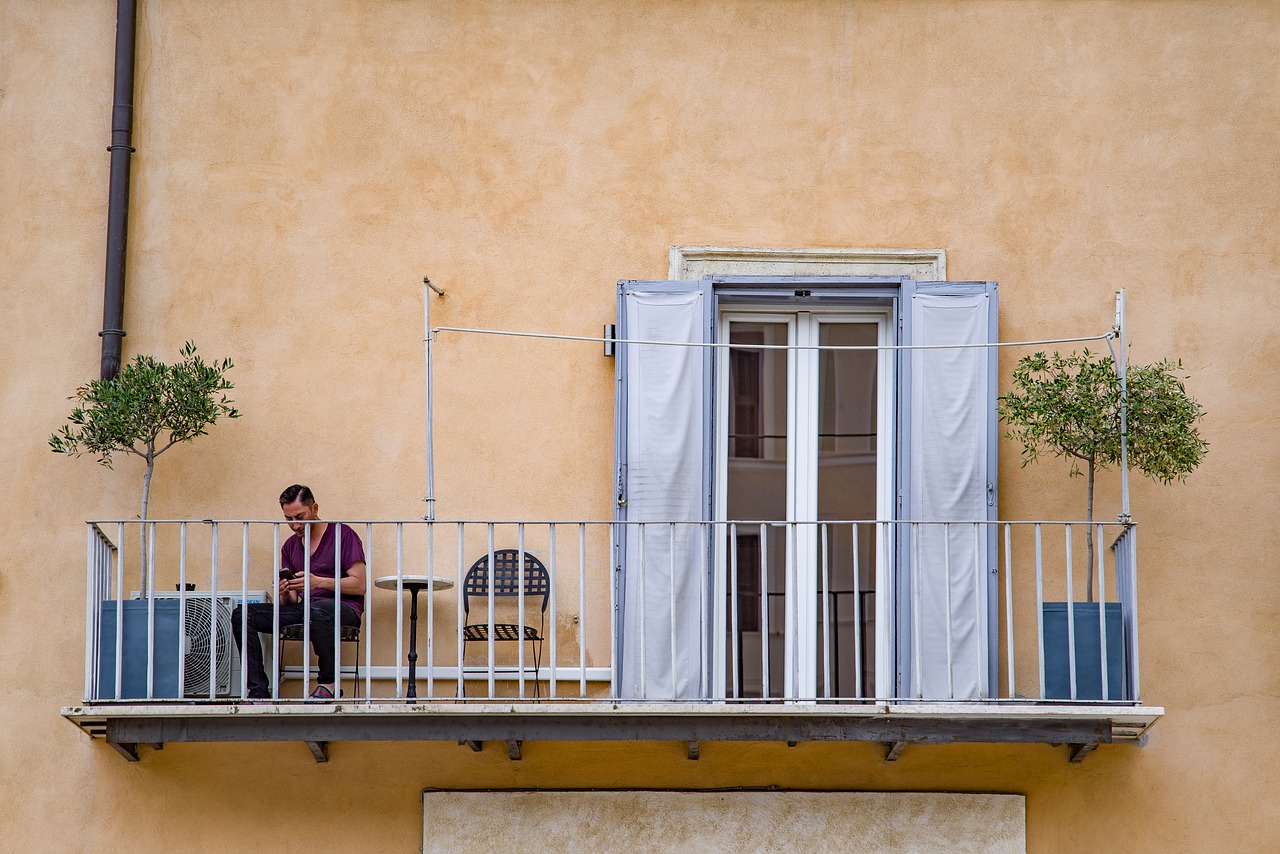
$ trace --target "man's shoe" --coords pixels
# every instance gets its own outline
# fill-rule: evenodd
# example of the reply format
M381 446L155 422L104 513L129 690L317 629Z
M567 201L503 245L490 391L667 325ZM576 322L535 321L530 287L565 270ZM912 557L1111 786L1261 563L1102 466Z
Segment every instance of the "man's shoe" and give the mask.
M332 691L323 685L319 685L309 694L309 699L325 701L331 701L335 699ZM342 692L340 688L338 696L340 699L342 696Z

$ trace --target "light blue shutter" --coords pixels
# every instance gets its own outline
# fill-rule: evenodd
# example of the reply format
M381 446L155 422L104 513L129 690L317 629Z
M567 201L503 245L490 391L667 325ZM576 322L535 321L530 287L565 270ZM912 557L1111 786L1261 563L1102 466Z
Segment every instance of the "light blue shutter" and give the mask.
M617 477L616 521L634 523L618 526L617 557L619 565L615 695L628 699L677 699L705 697L707 664L706 599L710 577L702 529L670 522L700 522L709 520L712 348L646 344L621 344L617 352L618 385L616 431ZM624 282L619 283L619 339L703 344L714 339L710 282Z
M899 689L906 696L928 699L973 699L994 695L996 659L996 527L963 523L996 520L997 347L904 350L900 359L899 518L915 522L954 522L958 525L923 524L899 527L899 559L897 624ZM901 306L903 343L912 345L985 344L996 342L996 284L991 282L914 282L904 284Z

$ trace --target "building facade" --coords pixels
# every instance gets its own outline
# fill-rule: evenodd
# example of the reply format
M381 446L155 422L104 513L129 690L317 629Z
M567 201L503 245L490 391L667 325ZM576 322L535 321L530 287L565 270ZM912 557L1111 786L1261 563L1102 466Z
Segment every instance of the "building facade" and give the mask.
M443 850L501 839L643 848L787 847L1029 851L1269 849L1276 843L1277 587L1272 575L1278 339L1272 329L1280 238L1280 12L1270 3L734 2L218 2L142 0L138 12L123 352L173 359L188 339L209 356L231 356L239 418L159 458L152 495L158 569L142 578L135 550L141 467L122 457L111 470L48 452L76 388L99 375L115 21L113 3L0 1L0 137L8 154L0 185L8 331L0 345L4 431L14 472L0 506L14 554L0 577L0 707L9 729L0 838L17 850L82 850L327 846L337 850ZM348 699L322 708L295 699L315 677L284 645L278 704L240 704L240 685L165 701L155 687L117 699L101 602L184 579L237 596L272 586L280 489L297 481L314 488L324 518L348 520L367 542L371 578L426 572L454 583L420 598L415 709L406 704L409 597L373 587L361 649L342 649ZM1181 358L1211 452L1184 485L1131 479L1133 528L1118 526L1120 477L1098 479L1100 597L1122 610L1116 689L1056 696L1039 675L1048 600L1084 601L1084 486L1060 459L1027 466L990 419L933 463L928 401L910 397L942 375L955 403L943 425L988 416L1019 355L1037 349L1107 348L1122 288L1129 359ZM554 577L535 679L520 669L533 644L460 650L461 625L500 621L463 612L464 573L477 559L507 547L538 556ZM1095 340L979 350L955 373L930 374L918 344L1058 341ZM960 339L915 311L916 299L986 300ZM967 487L949 514L919 504L970 450ZM668 312L671 294L703 299L694 312ZM955 522L933 552L928 518ZM540 617L537 591L508 605ZM677 349L652 343L690 322Z

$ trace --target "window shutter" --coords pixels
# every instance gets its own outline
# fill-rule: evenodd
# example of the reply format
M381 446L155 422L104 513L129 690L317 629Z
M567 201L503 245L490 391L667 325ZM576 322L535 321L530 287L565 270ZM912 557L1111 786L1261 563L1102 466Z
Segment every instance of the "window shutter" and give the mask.
M618 526L616 696L628 699L679 699L706 696L706 609L709 581L707 546L700 526L663 524L709 520L712 355L711 348L645 344L621 344L617 356L618 383L616 428L617 488L616 520L633 524ZM619 338L626 340L703 343L714 339L709 281L623 282L619 283Z
M995 681L996 554L994 525L903 525L899 531L898 644L899 689L908 696L929 699L970 699L991 696ZM900 487L900 519L916 522L974 522L996 520L996 439L997 347L903 350L900 362ZM903 343L912 345L985 344L996 342L996 284L988 282L915 282L903 286Z

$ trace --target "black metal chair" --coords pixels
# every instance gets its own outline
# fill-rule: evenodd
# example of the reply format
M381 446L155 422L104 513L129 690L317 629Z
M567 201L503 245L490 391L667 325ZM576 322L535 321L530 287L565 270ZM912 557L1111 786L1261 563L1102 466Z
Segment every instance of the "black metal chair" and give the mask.
M493 552L493 597L518 597L523 587L526 622L531 604L540 598L538 627L510 622L497 622L497 615L493 627L493 641L498 642L530 643L533 652L535 697L540 696L539 676L546 617L550 591L550 579L545 566L534 556L525 551L523 573L519 567L520 553L518 549L500 549ZM484 607L485 621L477 624L470 621L470 599L474 597L487 601L490 597L489 555L485 554L471 566L464 579L462 590L464 614L463 639L464 661L468 642L489 640L488 608ZM461 694L465 697L465 680Z
M343 625L339 626L340 639L342 643L355 643L355 667L353 679L353 696L359 696L360 682L359 678L360 658L359 654L360 646L360 626ZM304 638L304 625L300 623L282 625L280 629L280 642L293 641L302 642ZM335 664L335 676L339 684L341 683L341 661L337 660ZM278 665L279 672L283 674L283 654ZM307 666L307 655L310 650L304 650L304 666Z

